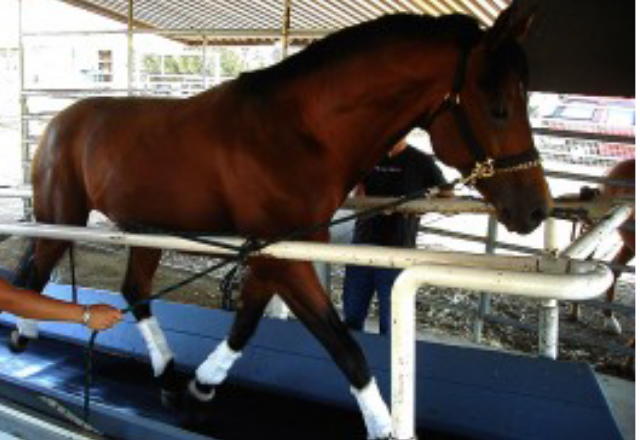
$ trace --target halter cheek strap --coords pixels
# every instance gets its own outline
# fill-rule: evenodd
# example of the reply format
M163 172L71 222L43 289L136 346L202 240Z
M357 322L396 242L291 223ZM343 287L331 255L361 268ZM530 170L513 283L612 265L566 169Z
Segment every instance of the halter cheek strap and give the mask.
M468 118L461 104L461 93L464 86L467 68L468 53L464 50L460 55L451 90L444 98L436 109L430 116L426 124L427 130L442 113L450 110L463 139L475 161L472 170L461 181L466 184L474 185L478 179L490 178L499 173L514 172L529 169L541 165L540 157L534 146L523 152L496 158L489 157L475 135Z

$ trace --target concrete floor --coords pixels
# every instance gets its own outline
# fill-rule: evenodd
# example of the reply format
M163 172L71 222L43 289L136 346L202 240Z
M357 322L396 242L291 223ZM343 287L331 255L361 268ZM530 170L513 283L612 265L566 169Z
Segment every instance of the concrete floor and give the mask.
M623 435L625 440L635 440L635 383L614 377L602 375L596 375L611 408L613 414Z
M635 425L635 382L629 381L606 375L596 374L604 395L608 402L614 417L620 429L625 440L636 440ZM496 348L474 343L465 339L444 334L440 334L436 335L432 334L420 333L418 339L426 341L451 345L464 346L490 350L497 350ZM375 333L377 330L377 320L367 320L365 327L366 331Z

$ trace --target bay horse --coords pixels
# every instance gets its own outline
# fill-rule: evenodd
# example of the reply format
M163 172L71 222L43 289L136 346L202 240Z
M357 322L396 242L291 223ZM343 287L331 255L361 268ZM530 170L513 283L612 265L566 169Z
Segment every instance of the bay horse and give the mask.
M511 8L504 11L492 27L483 31L474 19L461 15L434 17L405 14L386 16L336 32L272 67L248 73L188 99L120 98L88 98L57 114L44 133L33 163L34 214L38 222L68 225L85 225L91 210L99 210L124 229L139 225L178 231L204 231L266 239L329 220L351 190L399 139L415 127L428 128L437 157L467 176L473 172L476 187L495 208L500 221L509 229L525 234L535 229L551 210L550 194L533 143L527 112L527 63L520 44L531 18ZM271 260L250 258L239 307L229 335L198 368L188 390L198 400L209 401L255 331L268 301L277 293L299 319L319 340L348 380L363 416L370 440L388 438L392 433L391 418L362 352L337 313L308 262ZM149 351L154 374L164 389L175 392L173 353L148 305L136 308L134 314ZM39 239L23 258L18 276L19 284L41 292L54 266L69 247L68 242ZM121 292L131 304L149 295L162 251L132 247ZM328 231L311 233L305 240L327 241Z
M612 198L624 196L635 196L635 186L631 187L626 185L615 184L615 181L634 182L636 174L635 159L627 159L616 164L607 172L605 176L607 180L601 187L599 191L602 197ZM617 231L620 239L622 242L622 246L611 262L620 265L627 265L635 256L635 212L624 224L619 227ZM622 329L612 310L606 309L604 312L604 329L609 333L618 335L622 333ZM620 269L613 268L614 279L612 284L606 293L606 300L610 305L613 301L615 296L615 288L621 273ZM570 309L570 313L569 318L574 321L580 320L579 305L574 303Z

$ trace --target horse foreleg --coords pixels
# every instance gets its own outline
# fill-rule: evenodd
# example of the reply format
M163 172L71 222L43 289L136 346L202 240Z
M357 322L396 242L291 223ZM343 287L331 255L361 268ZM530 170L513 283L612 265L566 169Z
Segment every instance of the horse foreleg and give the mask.
M153 276L158 267L162 251L154 249L131 248L125 277L122 289L123 294L129 304L134 306L133 314L137 321L137 326L146 345L150 356L154 375L161 388L163 401L168 404L173 404L178 395L178 388L175 370L173 353L156 317L152 315L150 303L135 304L149 296L151 292Z
M40 293L48 283L51 272L57 264L64 253L72 244L68 242L39 239L29 245L20 262L13 283L17 287L31 290ZM20 318L17 322L17 329L11 332L9 346L12 351L16 353L23 352L30 341L38 338L38 320Z
M605 330L609 333L617 335L622 334L622 329L612 310L608 309L604 311L604 324ZM626 245L623 245L612 261L614 264L625 265L635 256L635 252ZM614 269L614 279L610 287L606 293L606 301L608 304L612 304L614 299L616 285L622 271Z
M351 385L351 390L360 408L367 430L369 439L388 439L392 433L392 424L388 407L382 398L374 378L373 379L362 351L345 326L319 282L317 276L310 263L296 262L281 263L283 268L279 278L278 292L295 315L319 340L348 379Z
M229 370L240 357L242 351L255 332L266 307L274 293L274 287L263 277L264 269L261 264L254 262L242 286L241 299L229 337L220 343L217 347L198 368L194 379L189 386L190 393L198 400L203 402L210 401L215 396L215 387L223 382L226 378Z

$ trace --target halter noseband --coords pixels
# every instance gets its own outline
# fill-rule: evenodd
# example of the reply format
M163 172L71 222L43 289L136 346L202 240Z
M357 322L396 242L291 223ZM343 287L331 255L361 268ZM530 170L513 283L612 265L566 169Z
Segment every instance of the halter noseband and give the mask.
M475 161L472 169L469 174L462 179L462 183L474 185L477 180L489 178L499 173L514 172L525 170L541 165L541 161L538 153L534 146L523 152L496 158L489 158L470 126L469 120L461 104L461 93L464 86L467 68L467 51L463 50L460 55L451 90L443 99L437 108L430 116L425 125L428 130L436 118L446 111L451 110L452 114L464 141Z

